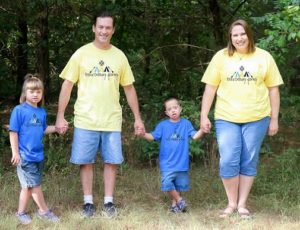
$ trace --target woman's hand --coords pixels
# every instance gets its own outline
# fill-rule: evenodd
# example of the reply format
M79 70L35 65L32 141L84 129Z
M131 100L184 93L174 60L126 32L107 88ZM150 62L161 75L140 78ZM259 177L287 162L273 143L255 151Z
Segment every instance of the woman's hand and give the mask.
M271 118L269 126L268 133L269 136L273 136L277 134L279 127L278 123L278 119L273 119Z
M211 126L212 128L211 123L208 117L206 115L205 117L201 117L200 123L200 127L203 132L206 133L210 133L211 128Z

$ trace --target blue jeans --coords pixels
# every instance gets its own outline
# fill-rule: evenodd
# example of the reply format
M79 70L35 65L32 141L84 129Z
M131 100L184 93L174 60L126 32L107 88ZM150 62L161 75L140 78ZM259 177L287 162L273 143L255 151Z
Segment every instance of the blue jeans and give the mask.
M21 161L19 165L18 163L17 170L17 174L22 188L32 188L40 186L42 181L42 171L44 163L44 161L38 162L30 162L25 160L21 158Z
M122 149L121 140L121 132L94 131L77 128L74 128L74 134L72 146L72 152L70 162L76 164L82 165L87 164L91 164L95 162L97 153L99 150L101 153L102 159L104 163L113 164L121 164L123 161Z
M262 119L257 121L245 123L235 123L222 120L216 120L215 123L218 146L219 146L220 160L220 176L225 179L235 177L239 175L256 176L257 172L257 167L260 149L264 138L269 127L270 117L266 117Z
M188 191L190 187L189 186L189 172L187 171L177 171L175 172L161 172L161 191L167 192L168 191L177 190L175 191L181 192Z

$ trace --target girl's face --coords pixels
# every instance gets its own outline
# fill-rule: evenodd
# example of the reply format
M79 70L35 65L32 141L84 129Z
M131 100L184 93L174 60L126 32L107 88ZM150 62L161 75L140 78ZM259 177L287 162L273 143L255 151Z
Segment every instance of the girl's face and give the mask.
M26 92L26 102L31 105L35 107L37 107L38 103L42 100L43 92L43 90L41 89L27 89Z
M238 53L246 53L248 52L249 40L244 28L240 25L237 25L233 27L231 31L231 40L233 45Z
M182 109L177 100L173 99L168 101L165 104L166 111L165 112L168 117L173 121L178 121L180 118L180 114Z

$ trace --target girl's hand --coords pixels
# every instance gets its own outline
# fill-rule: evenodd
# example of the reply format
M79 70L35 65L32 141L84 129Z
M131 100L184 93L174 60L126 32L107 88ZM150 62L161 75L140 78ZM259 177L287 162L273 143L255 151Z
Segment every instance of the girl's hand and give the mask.
M18 154L13 154L11 161L12 165L18 165L20 162L20 155Z

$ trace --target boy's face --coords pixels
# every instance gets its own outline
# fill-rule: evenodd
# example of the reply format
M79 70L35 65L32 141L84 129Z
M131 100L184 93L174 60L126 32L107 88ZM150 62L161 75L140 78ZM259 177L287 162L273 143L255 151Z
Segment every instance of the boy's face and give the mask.
M180 114L182 110L182 109L177 100L176 99L172 99L166 102L165 103L165 110L166 108L165 112L168 117L173 121L178 121L180 118Z

